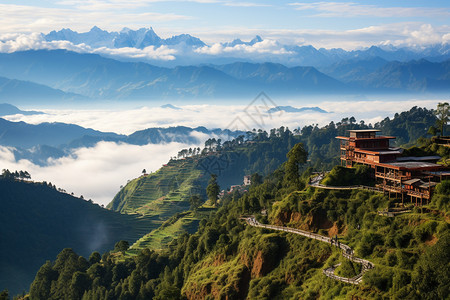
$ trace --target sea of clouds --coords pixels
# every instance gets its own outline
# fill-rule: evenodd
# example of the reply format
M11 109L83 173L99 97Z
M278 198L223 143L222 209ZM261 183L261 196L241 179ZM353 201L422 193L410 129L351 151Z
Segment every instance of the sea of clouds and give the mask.
M44 109L45 115L15 115L4 117L11 121L22 121L33 124L45 122L59 122L70 123L102 131L130 134L136 131L152 127L165 127L181 125L191 127L224 128L246 130L261 128L268 131L272 128L283 126L293 129L313 124L323 126L332 121L337 122L346 117L354 116L358 121L363 120L368 124L373 124L388 116L392 117L395 113L408 110L414 106L433 108L443 100L423 100L389 101L373 100L375 101L352 101L305 103L282 103L296 107L320 107L328 112L324 113L307 111L298 113L276 112L267 114L267 110L275 103L250 103L246 105L181 105L179 110L159 107L142 107L134 109L97 109L93 110L77 109ZM90 199L99 204L108 204L119 190L120 186L126 184L127 180L139 177L144 168L149 172L157 170L181 149L200 146L209 137L200 133L194 133L201 143L195 145L175 143L139 146L121 143L101 142L94 147L76 149L68 156L62 158L49 160L47 166L38 166L27 160L15 161L13 149L0 146L0 163L1 169L7 168L11 170L27 170L35 181L47 181L77 196L83 195L85 199ZM40 110L38 106L29 109Z

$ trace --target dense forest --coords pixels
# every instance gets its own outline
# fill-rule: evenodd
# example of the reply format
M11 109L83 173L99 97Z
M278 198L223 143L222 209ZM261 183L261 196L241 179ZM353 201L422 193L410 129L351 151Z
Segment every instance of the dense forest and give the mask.
M218 161L224 161L231 163L236 161L238 166L244 164L243 173L238 175L258 173L262 175L266 175L272 172L282 163L286 160L286 154L295 143L302 142L308 154L308 162L304 167L313 167L317 170L330 169L339 163L339 142L335 136L346 136L348 130L377 128L384 135L396 137L392 146L399 146L406 148L415 146L418 140L422 143L427 143L424 138L433 136L429 132L430 128L435 127L438 122L435 110L417 107L413 107L408 112L396 113L392 119L388 117L374 124L368 124L363 120L358 121L353 117L344 118L339 122L330 122L327 126L310 125L291 130L286 127L274 128L268 132L255 129L235 139L223 143L219 140L211 139L205 142L205 147L196 152L189 149L180 150L178 157L195 157L215 153L220 156L228 153L228 157L219 156ZM228 186L234 183L219 177L219 181L224 181L223 185ZM200 163L200 167L210 164L206 162ZM234 165L228 172L233 173ZM210 172L218 171L211 168Z
M450 242L449 225L445 218L450 198L450 182L446 181L440 184L430 205L422 209L414 209L413 213L394 218L379 216L376 211L394 203L386 196L367 191L326 191L306 186L312 170L307 170L296 180L292 180L291 166L302 162L302 157L297 155L271 174L261 183L253 184L245 195L231 194L225 198L217 212L200 222L199 230L193 235L186 234L170 243L168 251L156 252L146 249L133 258L123 260L119 251L107 252L101 256L94 252L88 261L68 248L61 252L55 262L47 262L38 272L30 290L30 299L59 299L63 298L86 299L176 299L216 298L250 299L314 299L318 297L329 298L346 295L364 298L443 299L450 293L448 263ZM340 239L356 249L357 254L374 262L376 267L367 273L362 286L350 286L325 277L321 269L337 262L341 259L337 251L327 244L288 234L253 228L245 225L239 218L242 214L257 214L264 208L268 208L268 216L258 215L261 221L301 228L327 235L338 234ZM439 210L435 202L444 197L447 209ZM342 274L351 274L353 266L344 264Z
M42 263L49 259L53 259L63 248L70 247L82 255L87 256L94 250L107 251L112 248L118 239L137 239L149 231L147 230L160 226L150 219L121 214L103 209L98 205L86 200L74 197L68 194L59 192L55 186L48 182L34 183L14 176L15 172L4 170L0 180L0 197L1 201L0 220L0 246L1 250L0 263L0 286L9 288L12 293L17 293L29 290L29 286ZM29 175L26 171L21 171L16 174Z

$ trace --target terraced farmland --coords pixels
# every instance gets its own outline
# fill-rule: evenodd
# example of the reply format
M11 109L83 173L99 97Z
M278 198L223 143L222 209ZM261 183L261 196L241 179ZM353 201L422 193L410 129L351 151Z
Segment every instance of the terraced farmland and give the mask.
M192 192L193 187L203 175L201 170L197 169L195 159L173 161L156 172L146 176L142 176L131 181L119 192L108 206L108 208L128 214L133 213L137 213L142 215L158 217L161 220L165 220L177 213L185 211L189 209L189 198Z
M174 239L180 236L184 233L195 233L201 220L204 218L216 209L213 207L209 207L204 205L195 212L189 211L175 215L170 219L165 222L158 228L145 235L133 244L128 252L131 255L139 253L139 251L145 248L150 248L154 250L160 250L166 248L169 243Z

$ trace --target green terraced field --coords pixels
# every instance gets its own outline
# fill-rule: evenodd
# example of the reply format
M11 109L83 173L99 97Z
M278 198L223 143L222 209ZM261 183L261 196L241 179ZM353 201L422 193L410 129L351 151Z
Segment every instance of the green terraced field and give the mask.
M215 208L206 206L200 207L195 213L190 211L189 197L194 193L200 193L199 188L204 190L208 176L204 176L204 172L197 168L197 159L189 159L172 161L154 173L134 179L123 188L119 192L108 206L109 209L128 215L137 216L148 222L135 230L142 233L127 253L135 256L142 248L150 248L154 250L163 249L175 238L186 232L191 233L195 232L201 219L209 214ZM147 226L150 219L152 226Z
M196 212L188 211L177 215L167 221L158 228L145 235L134 243L130 248L127 254L133 255L137 254L141 250L145 248L150 248L154 250L159 250L163 249L174 239L186 232L190 233L194 233L197 229L201 219L206 218L216 208L204 205L197 210Z
M133 213L137 213L143 215L157 216L160 220L165 220L177 213L185 211L189 209L189 199L192 188L195 182L203 175L201 170L196 169L196 160L190 159L186 160L174 161L152 174L140 177L131 181L119 192L108 206L108 208L128 214Z

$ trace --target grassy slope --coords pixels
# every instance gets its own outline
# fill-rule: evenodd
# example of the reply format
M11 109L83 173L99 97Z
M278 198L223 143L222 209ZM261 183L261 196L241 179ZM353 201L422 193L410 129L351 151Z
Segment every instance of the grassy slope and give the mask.
M189 201L190 193L195 181L202 176L202 172L196 168L196 163L194 159L174 161L155 172L146 176L142 176L129 182L114 198L113 201L106 207L124 213L136 213L146 215L157 216L160 220L165 220L177 213L185 211L189 208Z
M205 190L210 173L217 173L219 185L223 188L242 183L242 176L256 172L263 175L270 173L281 163L285 161L287 152L299 137L288 136L280 138L236 145L217 154L171 161L156 172L130 181L126 186L122 188L107 207L113 210L125 213L136 213L147 216L152 216L164 222L176 214L188 211L190 206L189 201L191 194L202 194L205 198ZM135 247L140 249L143 245L147 245L153 249L159 249L184 231L193 232L199 218L205 217L197 212L194 218L185 217L166 228L161 228L143 237Z
M205 206L198 209L195 213L189 210L190 206L189 200L191 193L201 192L193 189L197 183L202 183L202 178L205 172L198 169L196 159L186 159L171 162L154 173L134 179L127 184L115 197L107 207L125 213L131 213L154 218L164 223L159 227L149 231L133 244L127 254L134 255L144 248L148 248L158 250L165 248L170 241L186 232L192 233L196 231L200 220L208 215L214 208Z
M269 216L270 223L315 231L325 235L333 235L337 233L341 241L353 247L359 257L364 257L375 263L376 268L365 275L363 283L359 286L347 285L325 277L321 272L324 268L344 261L336 249L326 244L295 235L254 228L247 226L235 239L239 241L237 254L231 255L223 255L223 245L218 247L193 267L182 288L182 293L188 296L211 293L218 298L227 296L236 297L245 290L246 297L262 299L346 299L351 295L367 299L384 297L391 298L408 298L415 292L411 288L415 270L425 252L437 242L450 228L448 214L430 205L424 207L421 213L417 208L411 213L400 215L394 218L379 216L377 210L393 204L394 200L389 200L382 195L364 191L343 192L335 191L324 191L311 189L293 193L274 203ZM337 271L351 276L351 266L344 266ZM242 284L243 280L248 280L248 284Z
M198 228L199 223L203 218L207 218L210 213L216 209L211 206L204 205L198 208L195 212L189 211L177 214L165 222L158 228L143 236L132 245L127 253L134 255L146 247L155 250L161 250L167 247L170 242L184 233L187 232L191 234L195 233Z
M147 216L131 215L126 215L104 209L87 201L62 193L38 183L30 183L0 180L0 244L0 290L7 288L14 294L28 289L30 284L39 268L46 260L52 259L64 248L69 247L81 254L88 257L92 251L106 251L112 249L117 241L123 239L133 242L152 229L158 227L160 222Z

